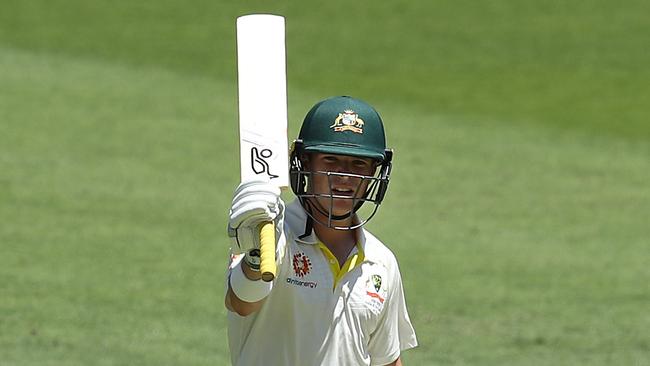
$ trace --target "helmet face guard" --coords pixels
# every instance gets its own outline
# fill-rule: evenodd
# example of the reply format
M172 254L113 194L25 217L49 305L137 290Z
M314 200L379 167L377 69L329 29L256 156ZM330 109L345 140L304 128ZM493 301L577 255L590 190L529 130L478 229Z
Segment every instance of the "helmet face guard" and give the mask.
M368 176L346 173L323 171L307 171L303 164L306 154L302 140L295 140L291 155L290 168L290 177L292 189L310 218L324 226L339 230L351 230L360 227L370 220L376 213L387 191L392 165L392 150L386 149L384 158L373 176ZM354 194L350 195L335 194L333 188L333 180L339 177L346 177L358 182ZM334 200L350 200L352 209L347 213L340 215L333 215ZM327 192L313 192L313 181L317 176L327 180L329 188ZM367 206L361 210L365 203L372 204L371 208Z

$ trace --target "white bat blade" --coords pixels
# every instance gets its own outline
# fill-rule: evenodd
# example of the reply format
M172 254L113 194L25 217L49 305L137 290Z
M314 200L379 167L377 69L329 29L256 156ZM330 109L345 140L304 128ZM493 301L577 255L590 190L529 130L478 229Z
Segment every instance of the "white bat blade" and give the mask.
M285 23L282 16L263 14L253 14L237 18L237 42L240 151L241 180L265 179L281 187L288 186L287 102L286 79Z

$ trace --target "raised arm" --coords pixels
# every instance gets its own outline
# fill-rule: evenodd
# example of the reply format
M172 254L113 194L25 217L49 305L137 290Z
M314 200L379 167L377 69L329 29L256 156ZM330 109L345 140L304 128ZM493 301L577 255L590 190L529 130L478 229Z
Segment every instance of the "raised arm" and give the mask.
M265 282L261 280L260 265L260 251L259 226L265 222L272 221L281 222L284 204L280 198L280 189L266 182L258 181L241 183L235 192L230 211L230 216L228 226L228 233L232 243L231 248L232 258L228 274L228 289L225 299L226 308L242 316L247 316L259 310L272 288L274 282Z

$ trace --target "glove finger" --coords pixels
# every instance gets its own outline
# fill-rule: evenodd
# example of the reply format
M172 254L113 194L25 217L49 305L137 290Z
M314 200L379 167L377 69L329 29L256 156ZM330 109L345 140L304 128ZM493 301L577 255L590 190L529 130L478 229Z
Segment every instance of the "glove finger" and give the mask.
M244 214L250 210L251 214L258 213L274 213L278 211L278 206L276 202L268 202L261 200L248 200L234 203L230 211L232 216L234 214L238 216L241 215L246 215Z
M269 211L277 212L280 199L279 197L274 195L262 193L257 193L244 196L238 196L233 200L231 208L231 212L239 211L242 207L246 207L248 209L253 209L255 206L259 206L261 208L268 208Z
M249 217L242 220L239 225L239 228L246 228L257 229L262 223L272 221L266 216L256 216L252 217Z
M279 197L275 196L263 194L257 194L255 195L245 196L234 199L231 206L234 208L243 205L247 205L253 203L258 203L262 207L278 206Z
M260 223L264 221L272 221L277 216L276 212L271 210L266 206L260 206L258 202L253 202L239 206L231 212L230 219L231 227L238 228L241 226L252 226L257 223Z
M257 195L267 197L274 200L280 196L281 192L279 188L270 184L255 181L251 182L242 183L236 190L233 198L233 202L238 201L244 199L244 197L255 196Z
M267 207L276 206L280 203L277 202L280 200L278 196L276 196L265 194L256 194L254 195L242 196L238 197L232 201L231 207L235 208L236 207L256 203L262 207Z
M230 221L231 227L238 229L242 227L250 227L260 223L264 221L268 220L268 216L264 213L257 213L253 214L247 213L243 213L238 215L233 215Z
M236 191L237 192L244 190L250 189L252 187L267 187L263 189L270 190L272 190L272 188L277 188L276 186L272 184L267 180L261 180L257 179L259 180L251 180L240 183L237 188Z

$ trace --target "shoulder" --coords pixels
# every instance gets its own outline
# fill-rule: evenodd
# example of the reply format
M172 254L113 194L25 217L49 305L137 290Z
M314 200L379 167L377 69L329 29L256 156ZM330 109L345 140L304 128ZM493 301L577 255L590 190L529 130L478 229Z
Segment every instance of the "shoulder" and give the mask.
M367 263L367 274L380 295L386 299L395 297L399 298L400 291L402 287L402 280L397 258L391 249L375 236L364 229L363 234L365 263Z
M364 254L367 260L380 264L387 268L390 271L399 271L398 266L397 259L392 250L374 235L366 229L363 229L362 234L362 239Z

